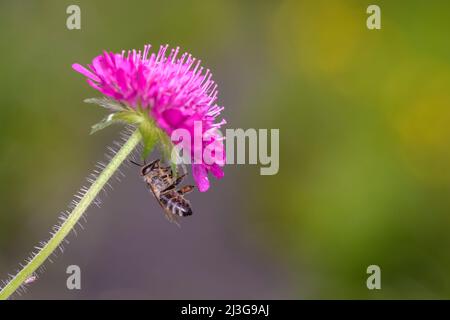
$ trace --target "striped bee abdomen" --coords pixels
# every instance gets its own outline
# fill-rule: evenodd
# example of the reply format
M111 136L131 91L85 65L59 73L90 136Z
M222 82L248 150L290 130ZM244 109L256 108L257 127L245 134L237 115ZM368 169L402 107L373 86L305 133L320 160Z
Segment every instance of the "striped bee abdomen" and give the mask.
M184 216L188 216L192 215L192 210L189 202L175 191L170 191L164 193L160 195L160 200L162 205L173 214L184 217Z

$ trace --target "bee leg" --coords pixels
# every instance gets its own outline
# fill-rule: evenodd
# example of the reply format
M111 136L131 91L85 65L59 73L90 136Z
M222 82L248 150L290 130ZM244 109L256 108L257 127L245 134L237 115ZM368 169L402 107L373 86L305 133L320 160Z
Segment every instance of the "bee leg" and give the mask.
M179 184L180 184L183 179L186 175L187 174L183 174L183 175L179 177L169 186L161 191L161 194L170 190L172 190Z
M173 175L172 171L170 167L161 167L162 171L165 175L170 177L171 179L173 176Z
M177 189L178 194L182 195L185 194L189 193L190 192L194 190L192 189L196 188L192 185L187 185L185 186L184 186L178 190Z
M174 189L175 188L175 184L171 184L171 185L161 191L160 194L162 194L168 191L170 191Z
M186 173L182 175L177 178L173 184L174 185L176 186L181 183L183 179L187 174Z

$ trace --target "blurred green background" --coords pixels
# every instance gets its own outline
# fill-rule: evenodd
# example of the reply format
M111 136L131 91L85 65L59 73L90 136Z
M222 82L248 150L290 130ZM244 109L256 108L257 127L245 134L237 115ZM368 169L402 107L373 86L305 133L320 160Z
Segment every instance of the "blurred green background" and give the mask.
M280 128L280 172L274 176L260 176L258 166L227 166L225 180L214 182L210 192L191 195L195 214L184 221L181 230L167 223L144 187L135 167L124 168L127 178L104 197L102 208L90 208L85 230L71 237L65 253L47 265L47 271L21 298L264 298L268 299L355 298L450 298L450 41L450 4L444 1L353 1L349 0L269 1L1 1L0 6L0 95L1 99L0 120L0 278L5 279L48 232L97 161L103 160L106 147L119 136L120 127L113 127L89 137L89 127L104 116L104 110L82 102L85 98L98 96L70 66L75 62L86 64L104 49L112 51L169 43L192 53L211 68L220 90L219 103L224 105L228 128ZM65 287L67 265L76 264L82 268L82 291L70 291ZM381 6L382 30L366 29L366 7L372 3ZM81 30L66 30L66 8L73 3L81 7ZM368 290L366 268L373 263L381 267L382 290Z

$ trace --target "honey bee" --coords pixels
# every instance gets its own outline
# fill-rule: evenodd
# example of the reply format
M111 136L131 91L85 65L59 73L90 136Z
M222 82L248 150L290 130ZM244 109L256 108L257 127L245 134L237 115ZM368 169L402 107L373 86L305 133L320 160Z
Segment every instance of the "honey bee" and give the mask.
M178 217L190 216L193 213L189 201L184 198L184 195L190 192L195 188L191 185L187 185L177 189L176 188L182 181L186 174L180 176L175 178L173 173L171 167L161 167L159 158L158 159L148 164L141 165L131 160L131 162L141 167L141 175L149 188L161 207L163 208L166 218L171 222L178 224Z

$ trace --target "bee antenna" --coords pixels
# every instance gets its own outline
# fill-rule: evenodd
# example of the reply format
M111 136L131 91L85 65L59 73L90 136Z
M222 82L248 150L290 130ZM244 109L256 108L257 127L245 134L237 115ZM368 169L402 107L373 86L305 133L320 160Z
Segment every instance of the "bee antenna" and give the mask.
M140 167L144 166L132 160L129 160L130 162ZM144 164L145 166L145 163Z

